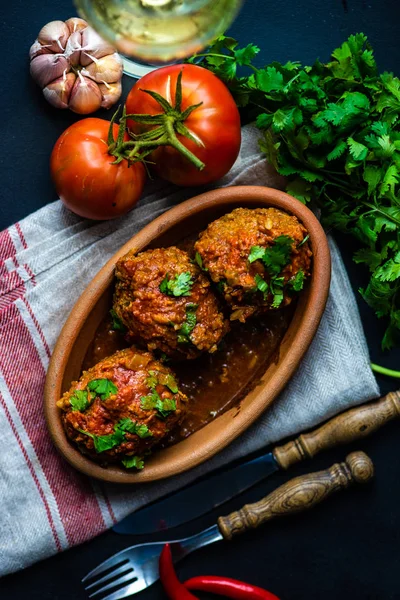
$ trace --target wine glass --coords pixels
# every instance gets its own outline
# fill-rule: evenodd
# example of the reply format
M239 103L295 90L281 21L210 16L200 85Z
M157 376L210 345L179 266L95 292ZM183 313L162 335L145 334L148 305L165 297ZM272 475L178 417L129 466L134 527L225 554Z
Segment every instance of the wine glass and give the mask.
M122 55L125 74L138 78L160 65L179 61L201 50L226 30L235 18L243 0L75 0L78 12L102 37L110 41Z

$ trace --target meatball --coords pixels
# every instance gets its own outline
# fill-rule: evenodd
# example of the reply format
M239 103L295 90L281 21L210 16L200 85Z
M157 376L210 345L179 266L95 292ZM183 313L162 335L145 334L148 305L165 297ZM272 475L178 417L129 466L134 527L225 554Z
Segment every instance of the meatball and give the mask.
M190 258L189 254L175 247L169 247L145 251L136 255L133 250L120 259L116 266L116 285L113 309L131 334L141 337L147 344L149 350L157 349L175 359L196 358L202 351L214 352L229 326L220 308L218 300L211 288L210 283L201 270Z
M200 235L195 245L195 250L201 258L202 263L215 283L231 309L230 319L244 321L250 316L288 305L296 293L302 289L305 278L310 274L311 257L312 253L309 246L307 232L297 218L274 208L258 209L239 208L211 223Z
M187 409L188 399L179 389L173 372L150 354L132 347L113 354L83 373L79 381L73 382L69 391L64 394L57 404L62 411L62 421L68 437L77 444L80 450L100 462L107 463L120 461L126 467L142 468L144 455L164 438L174 426L180 423Z

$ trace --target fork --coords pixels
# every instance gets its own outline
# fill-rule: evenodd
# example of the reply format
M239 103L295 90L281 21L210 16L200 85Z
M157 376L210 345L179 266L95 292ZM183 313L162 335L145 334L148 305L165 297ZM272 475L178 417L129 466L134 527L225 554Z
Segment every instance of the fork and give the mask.
M345 462L335 464L329 469L297 477L287 482L256 503L247 505L225 517L219 517L216 524L192 536L177 540L169 541L174 562L178 561L194 550L221 540L230 540L233 536L260 525L276 517L299 512L311 508L335 492L346 488L353 483L365 483L372 478L374 471L373 463L364 452L353 452L347 456ZM158 562L159 556L165 541L139 544L129 547L115 554L87 574L82 580L89 597L104 600L120 600L143 590L159 579Z

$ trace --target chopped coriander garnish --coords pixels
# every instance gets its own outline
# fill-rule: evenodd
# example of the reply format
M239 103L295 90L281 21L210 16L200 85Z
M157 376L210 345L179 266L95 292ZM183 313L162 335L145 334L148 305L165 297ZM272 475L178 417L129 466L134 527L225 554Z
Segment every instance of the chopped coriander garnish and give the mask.
M175 379L171 374L167 373L160 373L162 372L158 373L158 382L163 385L167 387L168 387L169 390L175 394L179 392L178 388L177 383Z
M73 411L79 411L83 412L88 408L91 403L92 397L86 390L75 390L74 394L70 398L70 404Z
M95 450L98 454L118 446L126 440L125 436L126 432L132 433L138 435L141 439L149 437L153 435L145 424L140 425L128 418L121 419L115 426L113 433L105 435L98 435L79 429L80 432L93 439Z
M256 274L255 277L256 287L257 285L257 290L263 293L264 295L265 296L268 290L268 283L258 274Z
M252 246L250 250L250 253L248 257L249 262L252 263L256 261L257 260L262 260L264 256L265 252L265 248L260 246Z
M292 288L295 292L298 292L302 290L304 285L305 275L303 270L299 270L296 274L289 282Z
M169 388L171 392L175 394L178 393L179 390L175 379L172 375L168 374L167 374L165 378L165 381L164 385L165 385Z
M310 236L308 233L303 239L297 246L299 248L308 241L308 240Z
M248 259L250 263L261 259L268 272L272 275L278 275L285 266L289 263L291 251L292 251L293 239L286 235L281 235L274 239L274 244L266 248L259 246L255 246L251 247Z
M146 379L146 383L147 385L150 389L154 389L157 385L158 381L157 376L158 375L157 371L151 370L150 372L149 370L149 375Z
M146 381L147 384L150 389L154 390L158 384L164 385L170 389L174 394L178 393L178 387L175 378L169 373L165 373L152 370L153 371L149 371L149 376Z
M161 292L167 295L176 297L189 296L190 294L191 288L194 282L190 272L184 272L176 275L171 279L169 279L169 275L167 274L160 284L159 288Z
M149 429L145 424L138 425L136 422L129 418L122 418L116 426L119 429L124 432L127 432L138 435L142 439L153 436L152 432Z
M216 284L217 289L220 294L223 295L225 290L226 280L222 279L221 279Z
M112 320L112 324L111 326L113 330L118 331L124 332L126 331L126 327L125 326L120 319L114 309L109 310Z
M96 435L83 430L78 430L82 433L92 438L94 443L94 448L97 453L101 453L108 450L120 445L125 439L125 435L123 431L116 428L114 433L106 435Z
M172 399L168 399L162 400L157 392L153 391L152 393L146 396L141 398L141 408L144 410L149 410L156 409L159 417L165 419L172 412L176 411L176 402Z
M116 385L109 379L102 378L100 379L95 379L89 382L87 387L98 396L102 400L106 400L112 395L117 393L118 389Z
M270 282L270 289L273 296L272 308L278 308L281 304L283 300L283 295L284 277L273 277Z
M199 252L196 252L194 261L200 268L202 270L206 272L209 270L203 266L203 261L201 256Z
M138 456L134 455L136 456L132 456L124 458L121 461L124 466L129 469L131 468L135 468L139 470L143 469L144 467L144 462L142 458Z
M186 321L182 325L178 332L177 339L178 343L186 343L191 342L190 335L197 323L196 312L198 305L193 303L188 303L186 306Z

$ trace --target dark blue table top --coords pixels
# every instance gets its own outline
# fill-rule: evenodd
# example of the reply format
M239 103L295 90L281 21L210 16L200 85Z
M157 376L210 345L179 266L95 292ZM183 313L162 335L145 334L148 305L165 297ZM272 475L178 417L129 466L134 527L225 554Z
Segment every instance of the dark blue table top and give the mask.
M272 590L283 599L366 600L400 599L399 571L400 567L399 452L398 424L392 423L372 438L352 447L331 451L294 470L288 475L276 475L223 507L226 513L261 497L292 476L325 467L344 458L350 449L365 449L375 462L377 475L375 482L364 490L354 488L338 496L307 514L276 523L247 534L228 544L220 544L203 549L183 562L179 569L182 579L201 573L211 573L240 578ZM39 89L29 77L28 51L40 28L48 21L68 18L76 14L72 2L65 0L42 0L39 4L15 0L2 9L1 34L3 92L1 98L2 127L0 161L0 230L57 198L49 176L49 155L56 140L63 130L78 118L72 113L51 108L44 100ZM310 64L318 57L323 60L352 33L365 32L372 43L380 69L400 73L400 49L398 33L400 6L399 0L283 0L279 2L264 0L248 0L230 33L242 43L255 42L262 48L258 57L259 65L272 61L298 60ZM5 599L56 600L82 600L86 597L78 581L86 572L111 554L134 541L109 532L86 544L37 564L21 574L8 576L0 582L0 597ZM373 361L394 368L400 368L400 350L382 354L379 346L384 326L358 297L360 311ZM351 262L352 241L340 236L339 243L355 290L366 282L367 274ZM213 523L220 512L214 511L193 525L179 528L177 535L187 535ZM158 583L137 597L144 600L165 598ZM397 388L396 381L381 377L379 381L383 393ZM124 76L123 87L125 97L133 82ZM104 110L97 115L110 118Z

